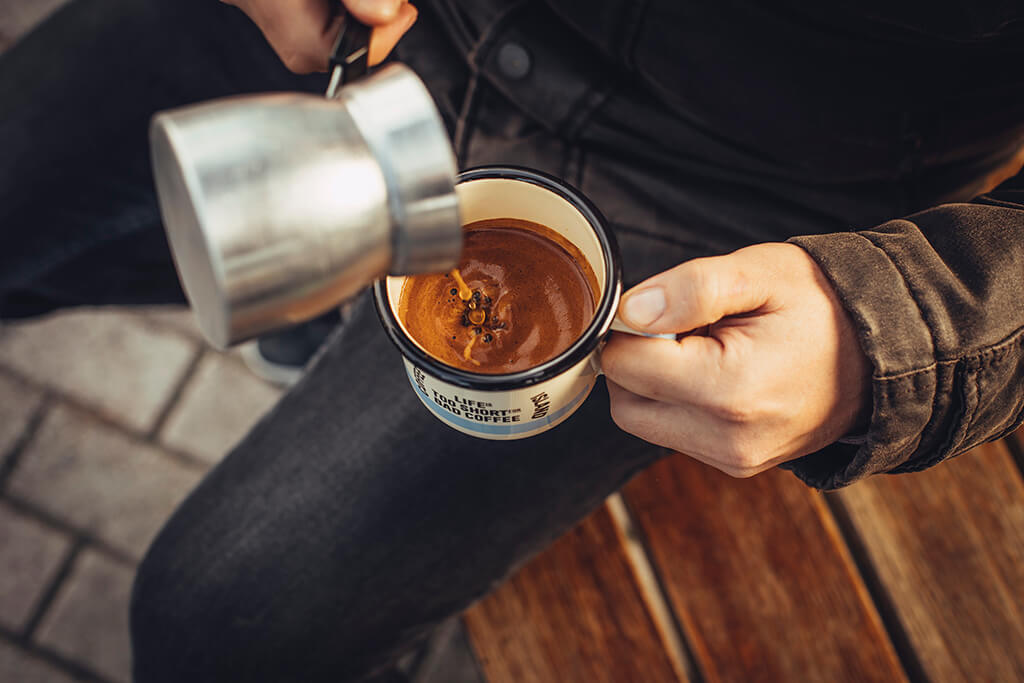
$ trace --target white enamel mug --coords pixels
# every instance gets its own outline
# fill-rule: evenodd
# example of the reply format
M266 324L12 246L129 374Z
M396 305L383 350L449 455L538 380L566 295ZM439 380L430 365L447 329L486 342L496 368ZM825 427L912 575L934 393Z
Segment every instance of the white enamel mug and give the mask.
M407 332L397 313L404 277L389 277L375 284L375 304L386 331L401 352L410 383L423 404L442 422L461 432L484 439L503 440L526 438L551 429L570 417L589 395L600 373L599 356L602 343L611 328L621 294L621 268L618 248L600 213L582 194L559 180L533 170L513 167L486 167L460 173L455 187L464 225L487 219L513 218L538 223L556 231L580 250L594 271L599 287L595 316L586 330L571 346L555 358L527 370L502 375L480 374L449 366L430 356Z

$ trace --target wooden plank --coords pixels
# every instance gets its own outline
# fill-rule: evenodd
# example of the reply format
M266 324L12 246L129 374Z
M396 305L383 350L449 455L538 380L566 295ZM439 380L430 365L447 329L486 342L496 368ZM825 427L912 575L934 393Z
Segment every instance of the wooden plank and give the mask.
M777 470L739 481L679 454L656 464L631 482L623 493L644 536L702 673L707 681L900 681L906 679L887 634L821 495L800 483L791 474Z
M557 682L562 683L674 683L678 680L645 606L608 511L603 507L528 564L498 590L467 611L464 621L489 683Z
M857 535L886 600L917 657L920 668L931 681L1024 681L1024 483L1003 442L985 445L931 469L915 474L874 477L835 494Z
M1024 426L1022 426L1004 440L1008 448L1012 454L1016 462L1019 469L1024 473Z

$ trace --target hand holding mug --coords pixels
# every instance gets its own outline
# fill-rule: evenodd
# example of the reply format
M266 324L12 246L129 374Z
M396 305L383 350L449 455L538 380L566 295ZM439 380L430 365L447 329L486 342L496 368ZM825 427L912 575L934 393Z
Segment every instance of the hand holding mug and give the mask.
M814 452L865 425L870 403L870 365L860 348L853 325L821 270L806 252L796 245L773 243L750 246L727 255L690 261L645 281L623 296L618 315L630 326L645 333L690 333L676 341L614 334L603 352L602 366L608 380L613 420L623 429L650 442L677 450L737 477L752 476L775 465Z
M270 44L288 69L299 74L326 70L331 49L340 29L343 13L336 12L330 5L342 0L221 0L244 11L262 31ZM372 66L382 61L415 22L418 14L416 8L405 0L343 0L344 7L354 18L374 28L370 40L368 63Z

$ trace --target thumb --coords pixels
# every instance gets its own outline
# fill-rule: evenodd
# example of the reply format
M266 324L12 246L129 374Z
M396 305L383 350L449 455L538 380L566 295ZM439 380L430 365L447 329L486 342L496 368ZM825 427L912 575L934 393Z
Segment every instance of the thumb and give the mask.
M726 255L692 260L648 279L630 290L623 297L619 310L619 317L630 326L640 331L651 333L683 333L714 323L727 316L752 312L768 302L768 294L759 277L755 277L754 268L740 251Z

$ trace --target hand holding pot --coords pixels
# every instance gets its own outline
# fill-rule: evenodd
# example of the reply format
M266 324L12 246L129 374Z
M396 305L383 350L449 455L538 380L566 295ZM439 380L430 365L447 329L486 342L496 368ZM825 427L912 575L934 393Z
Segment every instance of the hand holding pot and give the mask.
M221 0L241 9L256 23L287 68L296 73L307 73L326 70L329 56L345 13L332 6L341 0ZM417 19L417 9L405 0L344 0L344 7L356 19L374 28L370 39L369 64L373 65L382 61Z
M870 403L870 365L861 350L852 323L819 267L803 249L791 244L760 244L727 255L690 261L641 283L623 297L619 315L633 328L647 333L694 333L675 341L614 334L604 351L601 364L607 377L613 418L622 429L653 443L678 450L734 476L750 476L775 465L815 451L864 426Z

